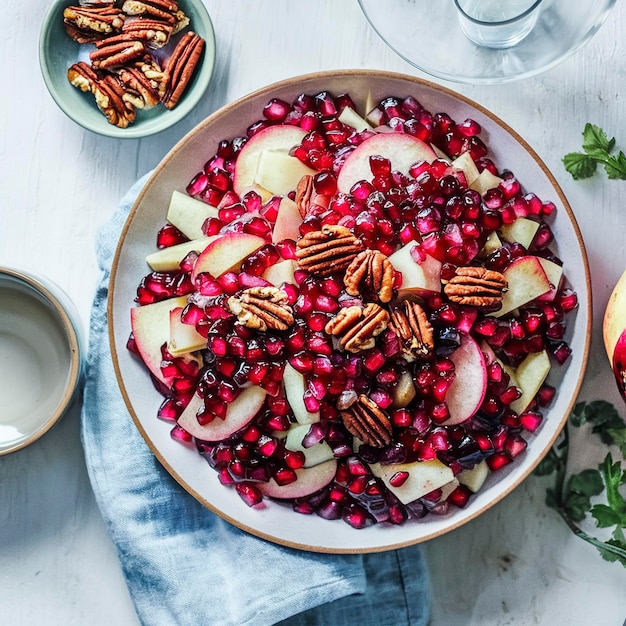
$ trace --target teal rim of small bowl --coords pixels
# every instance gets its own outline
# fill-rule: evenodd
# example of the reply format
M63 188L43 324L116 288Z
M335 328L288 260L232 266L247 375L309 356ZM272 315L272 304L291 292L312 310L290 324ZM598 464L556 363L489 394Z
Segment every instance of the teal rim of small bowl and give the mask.
M137 110L136 120L126 128L119 128L109 123L103 113L98 109L92 96L72 86L67 79L67 71L72 64L80 60L88 61L89 46L76 43L65 32L63 16L64 9L72 4L71 0L58 0L52 4L43 20L39 43L39 62L43 78L49 93L61 110L71 119L84 128L97 134L120 139L135 139L149 136L163 131L180 121L189 114L203 96L210 83L215 65L216 43L213 24L206 8L200 0L181 0L180 7L191 20L188 28L204 38L205 46L201 63L186 91L175 108L170 110L160 104L148 110Z

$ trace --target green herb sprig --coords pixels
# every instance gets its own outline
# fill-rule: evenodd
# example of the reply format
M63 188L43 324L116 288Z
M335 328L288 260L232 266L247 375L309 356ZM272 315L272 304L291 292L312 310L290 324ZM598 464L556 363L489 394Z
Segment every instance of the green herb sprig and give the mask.
M615 144L615 137L609 138L602 129L595 125L587 123L582 134L583 138L582 152L574 152L566 154L562 160L567 171L577 180L589 178L596 172L598 164L603 166L609 179L626 179L626 156L621 150L616 154L612 154Z
M555 510L577 536L595 546L605 560L620 563L626 568L626 501L621 491L626 482L626 471L622 471L620 461L614 462L610 451L597 468L588 468L567 477L567 462L569 451L569 433L566 427L561 438L535 470L538 475L556 474L554 487L547 489L546 504ZM622 455L626 457L626 425L613 405L605 401L600 400L587 403L583 402L576 404L567 424L578 428L586 423L590 425L592 433L597 434L605 444L618 447ZM611 536L607 541L603 541L583 531L578 525L590 514L599 529L612 529ZM607 502L592 504L591 499L604 493Z

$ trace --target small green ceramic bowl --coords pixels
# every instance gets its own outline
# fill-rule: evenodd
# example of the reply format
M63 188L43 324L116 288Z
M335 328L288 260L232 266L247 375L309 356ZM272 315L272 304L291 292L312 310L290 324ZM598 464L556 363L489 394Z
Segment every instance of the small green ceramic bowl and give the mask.
M78 0L55 0L47 12L42 25L39 47L39 57L42 74L48 90L52 97L65 114L82 127L98 134L118 138L140 138L158 133L173 125L185 117L201 99L210 82L215 62L215 36L210 16L201 0L179 0L180 7L190 19L189 28L202 37L206 43L201 62L188 88L175 108L170 111L160 104L148 110L137 110L136 121L124 129L110 124L98 109L92 96L72 86L67 79L67 69L78 60L89 62L88 55L93 46L85 44L81 45L72 40L65 32L63 13L67 6L78 4Z

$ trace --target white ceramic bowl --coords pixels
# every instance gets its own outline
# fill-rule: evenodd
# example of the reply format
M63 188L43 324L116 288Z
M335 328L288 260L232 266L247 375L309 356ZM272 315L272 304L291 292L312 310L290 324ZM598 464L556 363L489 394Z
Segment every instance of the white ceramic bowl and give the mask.
M414 544L445 533L478 516L506 496L528 476L556 439L564 424L576 398L587 361L590 337L590 294L588 265L582 239L572 212L560 188L540 158L517 133L483 107L445 88L404 75L361 70L320 73L294 78L262 89L214 113L179 142L159 165L139 197L126 224L116 254L112 275L109 316L113 358L120 386L133 419L156 456L176 480L202 503L236 525L255 535L296 548L325 552L374 552ZM153 250L157 231L163 225L171 191L184 189L222 139L241 135L249 124L260 118L263 106L274 96L290 102L300 93L314 94L324 90L350 94L362 110L368 97L375 100L392 94L401 97L413 94L430 112L446 111L457 121L470 117L480 123L495 161L514 170L521 184L545 200L552 200L557 208L552 225L558 244L556 251L564 261L568 276L579 297L580 307L570 318L567 337L573 351L571 358L563 368L554 368L549 381L558 387L558 393L539 431L531 437L527 451L513 463L493 475L468 506L442 517L431 515L418 522L392 527L380 524L357 531L341 521L329 522L318 517L296 514L287 506L271 502L260 510L248 508L234 491L220 485L216 474L196 452L172 440L169 426L155 417L162 398L155 390L146 371L127 350L126 343L130 332L129 311L133 305L138 283L148 271L144 257Z
M60 288L44 278L8 268L0 268L0 386L2 390L3 406L0 418L0 455L16 451L28 445L42 436L61 418L70 405L79 386L81 376L82 348L78 320L72 304Z

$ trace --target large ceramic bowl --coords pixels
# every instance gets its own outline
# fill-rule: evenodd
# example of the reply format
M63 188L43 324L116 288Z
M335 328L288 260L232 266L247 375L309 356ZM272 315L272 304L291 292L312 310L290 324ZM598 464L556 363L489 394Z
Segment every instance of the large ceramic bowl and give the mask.
M184 30L192 30L205 39L205 47L202 58L187 89L174 109L169 110L160 104L148 110L138 110L136 120L126 128L119 128L107 122L105 117L98 109L92 96L84 93L70 84L67 77L68 68L78 61L88 62L88 52L94 46L86 44L81 45L71 39L65 31L63 13L66 7L79 4L70 0L55 0L50 6L42 23L39 45L39 61L45 84L54 101L69 118L84 128L98 134L110 137L132 139L153 135L166 129L180 121L192 110L202 97L209 85L215 62L215 38L211 19L203 3L199 0L181 0L180 7L190 19L190 25Z
M588 266L582 239L572 212L561 190L541 159L517 133L483 107L449 90L412 77L375 71L339 71L297 77L262 89L214 113L179 142L155 170L136 202L126 223L117 251L112 274L109 313L111 347L120 387L136 426L167 471L191 494L210 509L244 530L272 541L302 549L325 552L364 552L381 551L424 541L450 531L477 517L504 498L529 475L553 443L564 425L578 392L587 360L590 336L590 295ZM338 94L348 91L362 110L367 98L378 99L393 94L402 97L413 94L428 110L449 112L453 119L463 120L470 116L480 123L494 159L514 170L521 183L534 191L540 198L553 200L557 208L552 225L559 246L554 250L563 258L569 280L578 294L580 306L570 319L566 339L571 343L572 355L565 366L553 369L549 381L559 389L540 429L531 437L527 451L512 464L493 474L483 488L464 509L458 509L443 517L432 515L421 520L392 527L382 524L356 530L344 523L294 513L290 506L271 502L260 510L249 508L233 490L220 485L216 474L201 456L170 438L170 426L155 417L162 398L155 390L146 371L125 346L130 332L130 312L140 280L148 271L144 257L154 249L155 235L164 222L166 209L173 189L182 192L222 139L240 136L249 124L258 119L265 104L273 97L291 102L300 92L314 94L323 90Z

